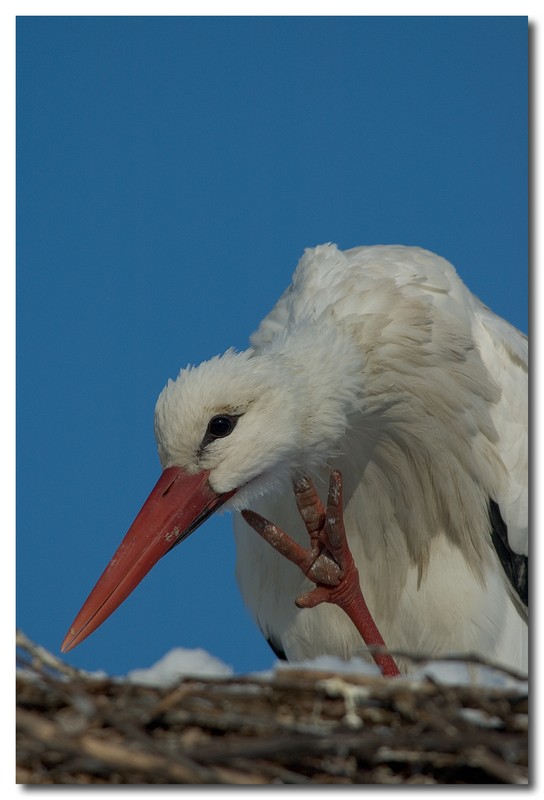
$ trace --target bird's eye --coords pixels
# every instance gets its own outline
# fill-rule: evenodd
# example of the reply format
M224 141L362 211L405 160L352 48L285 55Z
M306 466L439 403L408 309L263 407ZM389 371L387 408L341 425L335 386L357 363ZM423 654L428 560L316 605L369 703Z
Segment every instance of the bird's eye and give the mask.
M226 415L217 415L210 420L208 427L208 432L212 438L222 438L227 436L231 433L235 426L237 419L238 418Z
M198 449L198 454L202 455L207 445L219 438L224 438L233 432L240 415L232 415L224 413L215 416L211 418L208 424L206 432Z

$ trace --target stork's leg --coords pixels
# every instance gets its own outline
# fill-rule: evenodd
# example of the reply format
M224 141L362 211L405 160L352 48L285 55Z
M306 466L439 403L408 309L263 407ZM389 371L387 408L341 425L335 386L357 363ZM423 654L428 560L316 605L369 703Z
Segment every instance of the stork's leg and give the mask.
M366 603L360 587L358 571L348 545L343 519L342 477L340 471L333 471L331 475L327 505L325 509L309 477L304 477L295 483L294 490L297 506L309 534L311 547L305 550L282 530L255 512L245 510L241 512L247 523L279 552L298 566L306 576L316 584L316 588L296 599L298 608L311 608L323 602L336 604L349 616L369 648L384 647L385 643L375 623ZM383 675L399 675L400 671L391 656L370 650Z

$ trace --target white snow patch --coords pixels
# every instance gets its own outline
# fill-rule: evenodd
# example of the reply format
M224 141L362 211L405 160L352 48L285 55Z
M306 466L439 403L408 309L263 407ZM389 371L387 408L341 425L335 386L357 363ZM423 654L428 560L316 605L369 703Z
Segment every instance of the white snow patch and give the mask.
M429 679L442 685L461 686L475 686L513 689L522 692L528 692L528 679L521 677L517 678L497 667L470 661L447 659L429 661L411 672L393 679L416 684L424 683ZM293 669L304 669L356 675L380 676L381 674L376 664L354 657L347 661L334 656L323 655L306 661L288 663L280 660L274 666L274 672Z
M444 685L457 686L476 686L508 689L523 693L528 692L528 679L520 674L519 678L491 665L477 663L473 661L446 659L430 660L409 673L390 680L402 681L412 686L431 681ZM120 679L133 683L157 686L170 686L182 677L224 677L234 675L233 668L203 649L174 648L148 669L134 669ZM381 673L376 665L361 658L342 659L335 656L323 655L313 659L297 662L276 661L271 669L246 673L248 677L264 680L273 680L275 674L291 670L312 670L343 675L361 675L378 678Z
M304 669L338 673L374 676L380 676L380 671L376 664L368 662L364 659L354 657L348 660L344 660L336 656L326 655L322 655L311 659L299 662L292 662L278 661L275 665L275 671L289 670L293 669L297 670Z
M131 670L126 677L126 681L137 684L156 686L170 686L182 677L216 677L229 676L233 674L232 668L219 659L200 648L194 649L188 649L179 647L171 650L152 666L148 668Z
M437 660L429 662L406 677L416 681L423 681L427 678L444 685L470 686L479 686L514 689L523 692L528 691L528 680L520 677L519 679L497 667L489 665L460 660Z

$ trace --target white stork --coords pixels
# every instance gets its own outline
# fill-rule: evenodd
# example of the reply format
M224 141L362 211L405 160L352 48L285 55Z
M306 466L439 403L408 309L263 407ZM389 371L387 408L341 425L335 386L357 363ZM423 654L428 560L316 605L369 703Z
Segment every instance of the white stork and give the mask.
M527 669L527 338L484 306L464 285L449 262L423 249L403 246L370 246L341 251L331 243L306 250L286 291L252 337L248 351L229 351L195 367L186 368L163 389L156 406L155 428L163 474L66 636L63 652L76 645L111 614L163 554L187 537L220 505L237 512L249 508L278 525L304 547L309 538L293 497L293 482L307 475L323 496L332 469L343 475L345 531L368 606L388 648L426 655L478 654L516 668ZM313 586L307 576L253 531L240 513L234 513L238 579L245 602L276 653L293 661L328 653L345 658L366 653L366 645L348 617L333 604L302 608L294 600Z

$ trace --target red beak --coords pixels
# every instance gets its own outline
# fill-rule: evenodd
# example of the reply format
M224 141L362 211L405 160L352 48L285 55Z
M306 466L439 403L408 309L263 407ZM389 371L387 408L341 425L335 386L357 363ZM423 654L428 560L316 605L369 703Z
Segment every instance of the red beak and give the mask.
M126 535L71 626L63 642L61 652L68 652L88 636L115 611L163 555L188 536L221 505L233 495L234 491L220 495L214 492L208 482L208 472L204 471L192 476L179 467L168 467L162 474Z

